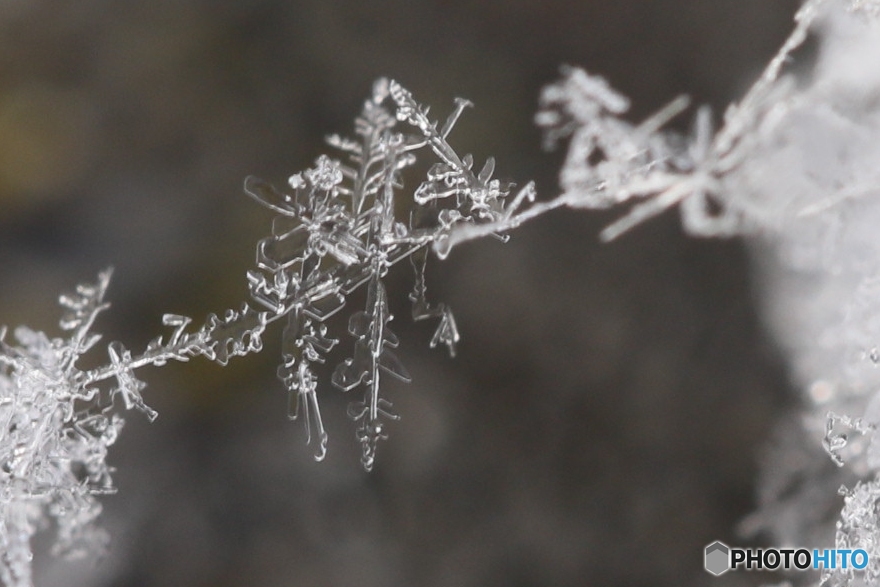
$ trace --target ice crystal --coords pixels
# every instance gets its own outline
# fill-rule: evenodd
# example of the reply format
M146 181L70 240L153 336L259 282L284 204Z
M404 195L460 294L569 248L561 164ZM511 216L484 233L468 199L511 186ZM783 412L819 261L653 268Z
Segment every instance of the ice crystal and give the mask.
M257 243L257 268L247 273L250 294L260 311L245 303L238 309L209 315L201 327L191 330L192 318L166 313L161 322L173 331L150 341L139 355L113 341L107 348L108 364L91 370L80 370L77 362L102 338L91 330L97 315L108 307L105 298L111 271L101 272L96 284L85 284L59 299L64 311L60 324L70 337L53 339L22 326L14 331L15 343L5 342L5 329L0 331L0 580L8 587L31 586L31 537L51 523L57 531L55 553L76 557L102 548L107 535L94 524L102 509L95 496L115 491L106 455L124 424L119 408L140 410L151 421L158 416L143 400L144 382L135 375L138 368L202 356L223 366L233 357L261 351L263 334L270 323L286 319L282 334L282 361L277 373L289 393L289 417L304 420L308 443L317 438L316 460L325 457L328 439L317 399L320 384L313 365L324 362L338 340L329 336L326 319L343 309L348 295L363 286L367 289L366 308L351 315L347 332L355 339L350 355L334 371L331 382L344 391L360 389L363 395L348 406L367 471L374 466L378 441L387 438L387 421L397 419L389 400L380 394L381 372L408 382L408 373L392 350L400 343L389 327L392 318L383 281L390 267L410 257L415 271L415 286L411 295L414 320L439 319L431 345L444 344L453 355L459 335L451 310L445 304L431 305L426 298L425 265L428 248L443 242L456 227L494 223L512 213L505 203L512 185L493 179L494 159L489 159L476 174L471 155L459 156L446 139L469 102L460 99L440 130L422 106L397 82L379 79L355 126L356 140L330 136L328 142L348 157L344 162L322 154L311 168L291 176L285 192L251 176L245 183L245 192L276 213L271 234ZM405 198L401 171L415 164L419 155L434 156L425 179Z
M95 348L101 337L91 331L98 315L105 310L110 271L61 298L64 337L56 338L19 326L10 339L0 329L0 580L9 587L31 586L31 538L49 526L57 533L54 553L75 557L101 548L108 538L95 524L101 510L97 496L115 491L106 454L123 427L122 410L137 409L151 421L158 415L145 402L138 369L201 356L224 366L234 357L260 351L269 324L284 320L278 377L288 393L289 417L301 421L318 460L326 456L328 441L317 396L322 388L316 365L327 363L338 345L347 349L329 381L340 390L361 394L348 405L364 468L369 470L396 414L380 386L384 374L407 382L411 377L397 355L385 279L391 267L409 258L416 277L410 296L413 319L438 321L429 346L444 345L453 356L460 336L451 308L428 301L425 272L429 249L444 257L462 241L506 232L554 208L599 209L628 205L628 211L600 234L609 241L667 209L678 206L686 231L703 236L759 233L774 243L788 267L826 271L838 280L825 289L846 293L844 302L805 328L811 336L793 336L794 373L806 382L817 411L792 426L762 489L761 509L743 525L749 533L769 529L788 543L813 536L818 521L804 520L803 512L827 503L826 489L845 468L850 473L837 532L837 548L865 548L872 562L862 574L833 573L822 576L825 585L874 584L880 577L880 501L879 376L865 375L877 362L880 333L876 312L880 252L870 195L877 195L876 139L880 126L875 97L880 78L863 68L840 67L845 51L824 48L813 80L799 84L784 68L818 22L830 30L841 25L837 13L854 12L869 18L880 13L877 0L807 0L798 12L794 30L741 101L729 107L715 130L709 109L699 108L688 136L664 128L688 107L688 98L679 97L639 124L626 120L630 101L602 78L575 67L563 67L561 79L543 90L537 120L548 148L569 141L557 198L537 204L532 183L513 194L513 185L495 178L493 157L476 166L472 155L459 155L447 139L470 102L458 98L442 125L400 83L379 79L355 124L355 138L327 137L340 158L321 154L310 168L291 175L284 189L250 176L244 192L275 213L270 235L258 242L255 268L247 273L250 302L207 318L198 328L189 317L167 314L161 320L171 332L149 342L140 354L110 342L104 367L81 370L80 358ZM366 304L349 315L346 342L330 332L327 320L344 309L351 293L364 287ZM821 445L839 468L818 466L803 445L803 434L825 431ZM420 162L426 170L423 179L407 191L403 174ZM880 44L872 38L850 54L880 55ZM869 36L843 33L849 41Z
M166 314L163 323L176 329L167 342L160 337L150 342L144 352L136 357L116 341L107 345L108 365L92 370L82 370L78 365L81 357L93 349L102 337L91 331L97 315L109 306L104 300L111 274L109 270L101 273L96 284L80 284L74 293L59 297L64 312L59 325L71 334L67 338L51 338L22 326L14 331L15 345L0 337L0 553L0 580L9 587L31 586L31 537L51 523L58 535L52 552L69 557L79 557L102 549L107 540L106 533L94 524L102 509L95 496L115 492L110 467L106 460L108 449L115 442L124 422L117 407L140 410L151 421L158 416L145 402L141 394L146 384L135 375L136 368L202 355L224 365L230 356L259 350L259 335L267 322L266 313L255 313L245 305L241 312L228 311L222 320L212 314L202 328L190 334L182 333L190 319Z
M547 148L568 140L566 157L559 175L561 194L552 200L534 204L487 225L457 229L446 242L453 244L497 230L509 230L556 207L599 209L623 206L628 210L601 233L602 240L612 240L653 216L677 206L686 232L701 236L747 235L768 254L762 264L790 277L779 279L768 305L797 380L803 383L811 410L803 414L798 442L811 437L815 450L807 452L792 446L774 452L761 491L761 509L742 525L749 535L765 531L788 545L828 539L840 483L850 484L837 532L837 549L857 545L868 550L873 564L880 560L878 544L880 482L873 478L880 469L880 374L876 369L880 329L876 308L880 299L880 240L877 235L880 176L877 165L880 118L876 97L880 88L876 65L880 56L876 24L878 2L857 0L806 0L796 15L794 29L741 100L727 109L716 130L708 108L697 108L691 131L686 137L663 127L687 107L687 99L677 98L640 124L625 120L630 101L602 78L575 67L563 67L561 79L543 90L536 122L543 129ZM822 31L819 55L809 76L797 76L786 68L813 30ZM876 584L878 570L872 566L863 573L830 573L822 578L827 586ZM822 447L837 467L822 459Z
M600 238L611 241L640 223L678 205L686 231L701 236L725 236L774 229L791 220L809 216L818 208L860 195L858 185L765 198L766 185L753 186L748 182L767 172L759 168L768 152L780 153L779 144L787 132L800 132L801 116L826 117L821 122L829 125L835 115L819 100L799 94L791 77L784 74L784 66L806 39L810 29L830 5L832 11L845 5L841 0L807 0L795 16L796 27L740 102L729 106L717 131L713 128L711 111L706 107L698 108L690 137L666 130L664 126L688 107L689 100L682 95L637 125L624 119L630 102L603 78L576 67L563 66L561 80L544 88L535 121L544 131L545 147L554 148L561 140L568 140L567 154L558 178L562 192L557 198L508 215L480 228L464 227L455 232L448 241L453 244L486 234L490 230L507 230L557 207L601 209L622 205L631 206L627 214L604 229ZM864 13L876 8L876 2L851 1L844 6ZM743 165L755 166L744 174Z
M855 584L874 585L880 578L880 507L880 480L876 478L858 482L851 490L841 486L839 493L844 496L844 504L836 532L836 549L864 549L868 554L868 565L856 574L852 568L828 570L823 571L822 585L851 585Z
M31 561L30 540L35 532L51 520L57 526L57 536L54 552L74 557L104 545L107 536L92 524L102 509L94 496L113 491L111 471L105 461L108 447L114 443L122 426L121 417L109 411L110 405L102 402L90 377L77 367L77 361L99 341L100 336L91 332L94 319L107 307L104 298L110 275L109 271L101 273L96 284L79 286L75 293L60 297L65 311L60 326L71 333L69 337L50 339L44 334L21 326L13 333L18 345L11 344L0 337L0 554L0 579L9 587L25 587L31 584ZM138 394L139 386L122 374L117 392ZM138 408L147 409L142 402L137 402Z
M342 309L349 294L364 284L368 291L366 308L351 315L348 331L355 339L352 354L334 369L332 384L345 391L363 389L363 399L350 404L348 413L357 424L357 437L362 446L362 465L368 470L373 467L378 442L387 437L386 422L397 418L389 401L380 394L380 379L382 372L408 382L409 375L393 351L399 341L387 326L392 319L383 280L391 266L410 257L417 280L411 296L414 320L440 319L430 345L445 344L453 355L459 335L453 314L446 304L432 305L427 302L424 269L429 246L446 253L450 248L449 235L462 227L490 226L509 216L524 196L517 196L511 205L505 205L512 186L493 177L495 162L491 157L474 173L472 155L459 156L446 139L469 102L460 98L441 128L407 90L394 81L380 80L355 123L356 140L333 135L327 141L348 156L347 162L320 156L313 168L292 176L288 182L291 191L281 191L254 177L246 179L245 192L279 215L274 219L272 236L260 241L257 252L257 269L247 273L252 297L270 311L269 321L288 315L279 376L290 394L291 417L304 419L309 442L314 429L318 439L317 460L324 458L327 440L317 397L317 377L312 365L325 362L327 353L340 341L327 335L325 320ZM416 156L427 152L434 156L425 178L400 205L403 192L402 171L416 164ZM408 217L397 218L397 210L408 210ZM519 193L532 194L531 184Z
M839 432L836 425L841 424L846 428L862 435L872 435L876 428L875 425L864 422L862 418L854 418L844 415L839 415L833 412L827 413L826 430L822 443L823 447L832 460L838 467L842 467L845 463L841 453L847 446L850 442L849 435L845 432Z
M772 66L799 45L801 39L796 43L787 44L740 105L728 108L722 128L714 132L710 110L704 106L698 110L691 135L686 137L662 129L664 125L688 106L686 97L677 98L642 123L634 125L620 118L628 109L628 101L613 90L604 79L578 68L564 67L562 80L544 89L536 121L545 131L546 147L553 147L562 138L569 138L568 155L559 176L563 194L558 199L559 204L575 208L599 209L622 204L632 205L627 214L603 230L601 237L606 241L614 239L638 224L678 204L684 226L689 232L705 236L725 236L748 230L752 216L727 190L726 177L752 154L753 138L767 129L757 127L769 124L768 111L789 89L785 83L775 83L779 72Z

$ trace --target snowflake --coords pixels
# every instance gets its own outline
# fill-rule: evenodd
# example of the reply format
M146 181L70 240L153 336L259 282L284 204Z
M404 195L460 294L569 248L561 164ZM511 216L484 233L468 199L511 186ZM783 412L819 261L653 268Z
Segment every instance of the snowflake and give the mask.
M14 332L15 343L5 342L5 329L0 330L0 579L8 587L31 586L31 540L36 532L52 525L58 534L53 552L75 558L103 548L108 536L94 524L102 508L95 497L115 491L106 458L124 423L119 408L140 410L151 421L158 416L143 400L144 383L136 374L138 369L201 356L225 366L234 357L260 351L267 326L284 318L282 361L277 373L289 394L290 418L304 420L308 442L317 438L316 460L324 458L328 443L317 396L321 386L313 365L323 362L339 340L328 335L327 319L344 308L349 295L364 286L367 291L366 308L351 315L347 330L354 340L349 356L334 370L331 383L345 391L361 390L362 398L351 402L348 413L355 422L365 470L374 467L378 442L388 437L387 423L398 418L379 387L382 374L409 381L409 374L393 351L400 342L389 327L392 317L383 280L391 266L409 258L415 271L415 286L411 295L414 320L437 319L439 324L429 345L446 345L452 355L460 336L451 310L445 304L431 305L426 298L425 268L429 246L444 242L460 226L490 225L512 214L506 203L511 185L493 178L495 163L491 157L476 174L471 155L459 156L446 139L468 103L460 99L440 130L410 93L394 81L379 80L355 125L356 140L332 136L327 142L348 156L345 162L321 154L313 167L290 176L288 193L252 177L245 180L245 192L276 213L271 234L257 244L257 268L246 275L252 300L262 311L244 303L237 309L209 315L200 328L190 329L191 318L167 313L162 320L172 333L153 339L139 355L113 341L107 347L107 364L89 371L78 368L79 359L97 345L101 336L90 332L97 316L109 306L104 300L111 272L101 272L96 284L84 284L59 300L65 311L59 324L71 336L57 339L21 326ZM398 205L404 194L402 172L424 155L434 158L424 180ZM398 210L408 211L403 220L396 217Z

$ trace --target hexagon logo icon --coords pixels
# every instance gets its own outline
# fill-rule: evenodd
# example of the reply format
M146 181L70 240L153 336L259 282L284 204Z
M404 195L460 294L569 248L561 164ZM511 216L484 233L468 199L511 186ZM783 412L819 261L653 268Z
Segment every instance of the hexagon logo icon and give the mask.
M730 570L730 548L720 541L716 541L706 546L705 551L704 566L706 571L716 576L719 576Z

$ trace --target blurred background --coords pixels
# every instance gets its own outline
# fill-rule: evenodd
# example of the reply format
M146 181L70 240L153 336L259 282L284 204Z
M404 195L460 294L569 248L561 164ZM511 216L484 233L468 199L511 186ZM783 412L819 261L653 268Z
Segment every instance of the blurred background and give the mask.
M392 273L388 284L402 358L415 382L385 386L403 419L392 426L373 473L363 473L345 396L324 381L321 402L331 438L326 462L314 463L301 426L287 421L285 393L273 374L280 359L280 327L266 332L264 352L220 367L201 360L143 371L146 401L161 413L153 425L133 412L111 458L120 493L104 499L104 524L114 539L104 560L68 563L48 557L48 533L37 547L37 586L528 586L754 584L769 577L737 572L715 580L702 570L702 547L715 539L744 545L734 526L753 509L757 460L773 425L790 403L786 374L775 346L762 328L746 251L741 242L687 240L672 212L602 247L597 232L618 214L560 211L517 230L508 245L491 239L463 246L446 261L429 265L429 298L452 304L463 338L457 358L426 348L434 325L410 322L406 295L412 284L408 268ZM25 324L57 335L57 295L112 264L111 310L100 319L97 330L137 351L163 330L160 319L165 312L189 315L197 321L247 300L245 271L253 266L255 242L269 232L272 214L242 195L242 179L251 173L279 185L325 151L324 135L349 132L375 77L393 76L443 120L457 95L474 101L451 137L459 152L498 158L496 175L522 184L534 178L543 199L553 197L562 153L544 153L533 120L539 91L567 62L601 74L633 100L631 118L637 121L682 92L719 111L742 93L789 31L797 0L463 1L352 0L158 0L150 2L6 0L0 4L0 325ZM343 318L333 324L340 361L350 344Z

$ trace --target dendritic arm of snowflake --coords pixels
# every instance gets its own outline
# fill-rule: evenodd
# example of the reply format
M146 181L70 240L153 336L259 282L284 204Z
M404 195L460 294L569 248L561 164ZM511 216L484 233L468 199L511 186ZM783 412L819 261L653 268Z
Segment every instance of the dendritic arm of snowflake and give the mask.
M313 167L291 176L284 191L251 177L245 181L245 192L275 213L271 234L257 244L257 268L246 277L255 309L247 303L218 315L211 313L200 327L193 328L191 318L167 313L161 320L171 333L154 338L138 355L115 341L107 346L108 364L89 370L79 369L78 360L102 338L91 331L98 315L108 307L105 298L111 271L101 272L95 284L82 284L59 300L64 312L60 325L70 336L55 339L21 326L14 331L15 342L5 342L6 329L0 329L0 578L7 587L31 587L31 537L53 519L57 537L54 553L77 557L105 545L108 536L94 524L102 509L95 496L115 491L106 458L124 423L119 408L140 410L152 421L158 415L145 403L137 369L202 356L224 366L231 358L261 351L264 331L272 323L286 318L279 375L288 392L291 418L304 420L308 440L318 438L317 460L324 458L328 441L317 399L319 382L313 365L324 362L338 341L330 336L325 321L344 307L349 294L366 285L368 305L349 319L349 333L355 338L353 354L334 371L333 384L347 390L363 386L363 400L351 403L348 414L356 421L364 468L373 468L378 441L387 438L386 422L397 418L380 389L380 371L408 382L410 376L392 350L400 342L387 326L392 318L383 279L391 266L413 256L418 278L413 298L415 319L437 317L441 321L430 345L445 344L452 353L459 336L452 314L445 305L430 306L427 302L423 267L428 249L459 227L487 225L509 217L533 190L519 193L512 206L505 205L510 185L492 178L495 160L489 159L478 174L473 173L471 156L459 157L446 139L468 103L460 99L440 131L408 91L394 81L379 80L355 125L356 141L333 136L327 141L349 157L345 163L322 154ZM424 181L406 193L401 172L415 164L420 155L435 159ZM412 133L397 128L404 121ZM396 217L400 210L408 211L403 220Z
M289 396L289 416L293 421L302 418L306 429L307 443L311 443L313 427L318 441L318 448L314 458L319 461L325 457L327 450L328 435L324 427L317 396L317 377L310 365L325 362L325 355L339 342L327 336L327 327L323 324L316 324L314 319L300 310L288 313L288 322L284 329L282 347L283 362L278 369L278 376L287 388Z
M606 80L576 67L562 67L562 78L542 91L536 122L544 131L545 147L552 148L567 138L569 146L559 179L562 192L557 198L518 210L519 205L509 207L516 213L494 218L483 226L458 226L446 240L435 244L435 251L444 256L456 244L493 233L506 231L558 207L600 209L631 203L629 212L600 233L603 241L612 240L639 224L669 208L680 205L684 226L689 232L703 236L725 236L752 231L755 227L772 221L731 195L723 180L754 152L758 140L769 134L790 106L792 84L782 76L783 67L795 50L802 45L826 0L809 0L797 11L795 28L740 102L727 108L722 126L714 133L708 108L698 109L692 136L686 137L664 130L664 126L688 106L689 99L680 96L642 123L634 125L623 118L629 109L629 99L612 88ZM429 132L433 127L427 123L426 113L412 107L405 110L408 120ZM466 184L468 166L449 161L446 165ZM876 2L848 1L851 9L870 13Z
M367 471L371 470L374 465L378 441L387 439L384 419L396 420L400 417L391 412L392 404L380 396L380 370L407 383L412 379L392 350L399 345L399 340L387 325L393 317L388 309L387 295L384 286L378 277L374 277L369 284L366 310L352 315L349 324L349 333L356 338L353 356L339 364L333 375L333 384L347 392L363 384L366 388L363 400L349 404L349 416L358 423L357 436L362 446L362 464Z
M57 529L56 552L72 557L103 547L107 536L93 524L101 509L94 496L113 491L111 470L103 459L108 447L113 444L122 425L121 419L90 410L89 406L101 402L94 384L77 366L77 360L99 340L100 336L90 332L97 315L109 306L104 299L110 276L110 270L101 273L96 284L81 284L73 294L61 296L60 303L65 310L60 327L71 332L70 338L49 339L45 334L20 326L15 332L16 345L4 341L5 329L0 331L0 553L0 579L9 587L29 587L31 583L31 537L51 519Z
M324 321L344 308L348 295L365 285L368 290L368 307L350 318L349 331L356 338L353 356L334 371L333 384L347 391L364 384L366 398L350 409L362 447L364 468L373 467L377 442L386 436L383 419L391 419L390 403L379 394L379 369L388 370L403 379L409 378L391 350L398 342L388 329L387 295L382 280L391 267L409 257L416 269L416 285L412 295L414 320L439 318L439 325L429 344L444 344L452 354L460 337L452 312L443 303L433 306L427 303L424 270L429 248L447 252L451 234L467 226L477 230L511 218L520 205L535 198L531 183L508 204L511 185L493 178L495 163L490 157L477 174L472 170L473 158L469 155L459 156L449 141L450 132L470 102L459 99L442 126L430 119L426 108L396 81L379 80L356 122L354 140L332 134L327 141L346 156L346 161L320 156L314 167L292 176L282 191L261 180L249 177L244 184L247 194L276 213L270 236L257 243L257 268L247 275L252 298L267 310L266 324L287 315L282 367L278 370L292 401L292 415L305 421L309 440L313 428L321 441L315 457L324 458L327 440L317 398L319 383L311 364L322 361L333 345L315 346L315 338L331 341ZM402 172L419 162L428 163L425 178L410 191L403 186ZM408 215L397 218L401 209ZM484 234L498 234L491 228Z

